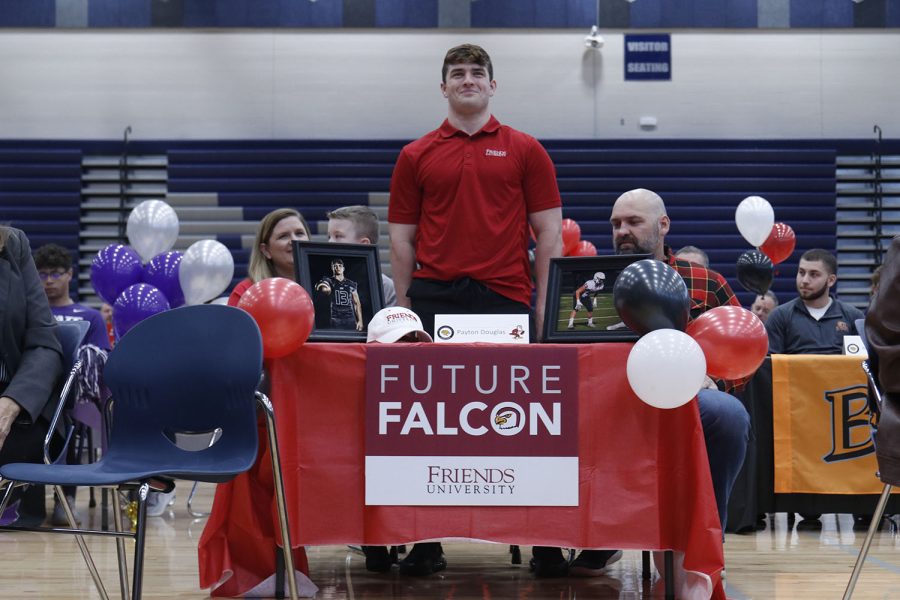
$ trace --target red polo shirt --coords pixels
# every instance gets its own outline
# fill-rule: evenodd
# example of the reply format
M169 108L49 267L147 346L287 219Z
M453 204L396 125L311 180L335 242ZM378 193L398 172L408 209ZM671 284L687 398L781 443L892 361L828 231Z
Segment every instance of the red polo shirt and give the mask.
M501 124L492 116L486 125L472 136L451 126L447 120L436 130L405 146L398 157L392 176L388 220L392 223L418 225L415 242L416 258L420 268L414 272L413 277L449 281L469 277L481 282L497 293L524 304L530 305L532 283L527 253L528 241L527 214L562 206L554 167L546 151L533 137Z

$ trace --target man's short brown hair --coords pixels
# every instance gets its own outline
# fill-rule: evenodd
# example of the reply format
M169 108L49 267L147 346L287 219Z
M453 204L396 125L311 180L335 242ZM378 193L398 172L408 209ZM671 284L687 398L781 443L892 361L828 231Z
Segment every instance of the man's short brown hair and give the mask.
M807 250L801 257L800 260L810 261L811 262L818 261L822 262L826 269L828 275L837 274L837 262L834 254L827 250L816 248Z
M486 51L478 45L470 44L463 44L450 49L445 56L442 68L442 81L446 83L446 78L450 65L455 64L476 64L486 68L488 72L489 79L493 81L493 69L490 57Z

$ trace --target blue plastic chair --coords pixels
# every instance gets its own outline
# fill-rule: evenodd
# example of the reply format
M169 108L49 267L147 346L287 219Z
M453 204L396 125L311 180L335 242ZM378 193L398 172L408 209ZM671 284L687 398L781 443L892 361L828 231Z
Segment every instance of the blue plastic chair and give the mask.
M138 504L136 532L121 531L120 503L113 502L117 532L77 530L67 503L61 502L72 529L51 529L55 532L117 536L121 595L127 597L127 572L123 538L133 537L135 541L131 598L141 598L146 519L146 498L152 481L159 476L209 482L224 482L249 469L255 462L257 450L256 400L266 412L282 538L287 549L291 546L273 415L270 400L256 390L262 372L262 346L259 330L249 313L229 306L198 305L162 312L139 323L121 339L106 363L104 379L113 396L112 421L108 450L98 462L84 465L49 465L11 464L0 467L0 476L8 480L55 485L104 486L137 491ZM291 598L297 598L292 552L283 552ZM101 597L108 597L87 548L79 544Z

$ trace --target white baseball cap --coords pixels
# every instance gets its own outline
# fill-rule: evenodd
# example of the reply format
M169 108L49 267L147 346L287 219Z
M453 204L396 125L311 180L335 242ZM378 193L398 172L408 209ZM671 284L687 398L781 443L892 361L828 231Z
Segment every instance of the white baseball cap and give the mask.
M389 307L381 310L374 315L368 326L367 342L393 343L410 333L415 333L419 342L433 342L432 337L424 330L420 318L411 310L401 307Z

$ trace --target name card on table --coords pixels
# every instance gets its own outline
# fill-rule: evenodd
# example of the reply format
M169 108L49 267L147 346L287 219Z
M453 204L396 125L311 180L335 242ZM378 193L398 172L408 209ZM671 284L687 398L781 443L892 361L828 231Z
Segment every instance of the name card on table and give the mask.
M843 338L843 353L846 355L852 355L859 356L863 359L868 357L867 351L862 341L862 337L858 335L845 335Z
M576 348L424 346L368 346L366 364L365 465L366 505L555 506L578 506L578 362Z
M529 315L524 314L441 314L435 315L435 329L433 337L434 341L440 343L464 343L485 342L492 343L529 344Z

